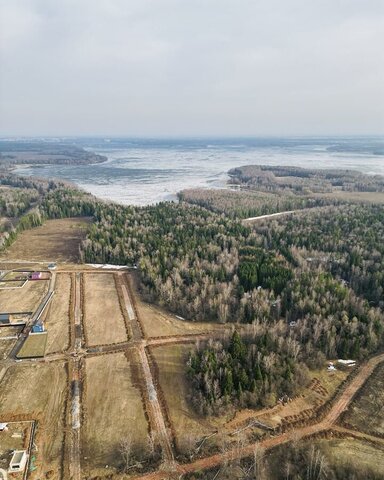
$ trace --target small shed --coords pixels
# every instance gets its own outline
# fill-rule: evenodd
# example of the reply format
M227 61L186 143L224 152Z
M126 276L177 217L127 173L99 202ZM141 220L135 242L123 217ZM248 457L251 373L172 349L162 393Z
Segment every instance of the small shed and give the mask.
M9 430L8 429L8 423L0 423L0 432L5 431Z
M9 473L16 472L23 472L25 469L27 463L28 457L27 451L25 450L14 450L12 458L9 467L8 471Z
M41 279L42 273L43 272L34 272L30 275L30 279L33 280L37 280Z
M6 324L10 323L10 314L8 313L0 313L0 324Z
M44 332L44 326L39 324L35 325L33 325L32 329L32 333L40 333Z

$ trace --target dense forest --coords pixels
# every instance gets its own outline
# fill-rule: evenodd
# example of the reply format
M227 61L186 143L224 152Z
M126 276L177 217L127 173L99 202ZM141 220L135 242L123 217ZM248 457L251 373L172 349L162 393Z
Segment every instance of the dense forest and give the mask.
M273 406L282 395L293 396L300 387L308 383L308 368L301 357L299 344L293 337L285 335L286 330L283 323L279 322L272 327L260 324L250 332L241 338L238 332L234 332L230 340L226 341L211 341L201 344L190 356L188 362L188 372L194 388L194 392L190 399L200 414L218 414L229 405L242 407Z
M307 169L296 167L280 167L248 165L230 170L230 178L229 182L231 189L190 189L184 190L178 194L178 200L201 206L217 213L224 213L232 218L246 218L286 211L305 209L330 205L335 206L345 203L352 198L351 192L364 193L384 193L384 179L380 176L366 175L360 172L345 170L327 170ZM374 201L374 196L365 194L365 198Z
M290 193L286 194L247 190L248 191L221 189L212 190L202 189L188 189L183 191L178 194L179 200L192 204L198 205L217 213L223 213L232 218L246 218L286 211L336 204L340 203L338 199L318 198L311 196L301 196Z
M247 225L230 217L196 205L167 202L145 207L131 207L102 202L74 187L56 182L33 183L29 186L41 194L36 206L21 218L9 241L17 234L17 229L38 225L47 218L59 218L69 216L91 216L95 219L82 246L82 259L87 262L135 265L139 267L143 295L190 321L212 321L248 325L244 336L211 343L202 343L189 360L189 372L198 408L206 413L217 412L229 402L245 405L264 405L273 403L280 395L293 393L305 382L307 369L323 366L326 358L351 358L362 359L383 345L384 337L383 288L384 256L384 207L370 204L342 205L316 208L277 219ZM18 188L28 188L27 180L13 180Z
M350 204L345 206L315 210L308 214L299 213L267 223L259 223L254 228L255 232L262 238L264 247L271 250L282 249L291 251L298 262L311 269L318 268L327 271L347 285L358 295L366 299L371 305L384 307L384 207L379 205Z
M357 171L332 169L324 170L285 166L248 165L230 170L229 174L231 177L230 183L260 191L269 192L287 193L303 195L312 193L330 193L340 190L347 191L370 192L384 192L384 178L379 175L367 175Z

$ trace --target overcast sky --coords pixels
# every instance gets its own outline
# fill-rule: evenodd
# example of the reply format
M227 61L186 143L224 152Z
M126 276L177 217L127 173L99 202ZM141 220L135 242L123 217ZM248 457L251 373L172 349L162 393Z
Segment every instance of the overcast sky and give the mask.
M0 135L112 135L143 136L346 134L384 134L384 0L0 0Z

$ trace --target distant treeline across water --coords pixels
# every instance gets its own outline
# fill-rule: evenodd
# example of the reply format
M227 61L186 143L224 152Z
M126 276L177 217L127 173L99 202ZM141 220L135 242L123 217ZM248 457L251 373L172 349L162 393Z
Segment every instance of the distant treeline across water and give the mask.
M228 179L227 171L232 168L250 164L261 165L287 165L314 168L330 168L351 169L371 174L384 174L384 137L321 137L305 138L249 138L215 139L211 138L179 139L82 138L65 140L108 158L107 162L90 165L49 165L18 168L18 173L25 175L33 175L48 178L58 178L70 181L101 198L108 199L126 204L143 205L176 198L176 193L182 189L196 187L219 188L225 186Z

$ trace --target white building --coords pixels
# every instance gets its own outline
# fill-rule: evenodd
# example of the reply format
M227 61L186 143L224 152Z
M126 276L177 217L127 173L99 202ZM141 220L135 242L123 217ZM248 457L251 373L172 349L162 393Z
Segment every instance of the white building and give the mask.
M16 472L23 472L25 469L27 464L28 456L27 451L23 450L14 450L12 458L9 467L8 471L9 473Z

